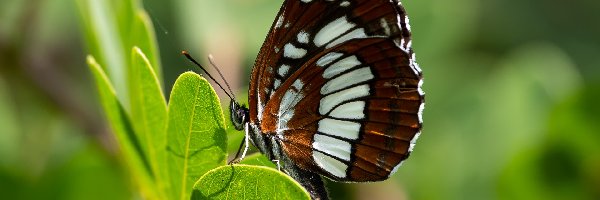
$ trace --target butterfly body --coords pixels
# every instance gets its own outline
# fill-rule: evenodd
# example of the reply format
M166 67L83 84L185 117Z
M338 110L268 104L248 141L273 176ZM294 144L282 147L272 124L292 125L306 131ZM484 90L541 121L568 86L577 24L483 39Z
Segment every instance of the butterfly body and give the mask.
M232 113L231 118L238 130L245 129L247 138L271 160L278 160L283 170L298 181L310 191L312 186L317 191L311 196L318 199L322 184L319 174L335 181L352 182L380 181L387 179L409 155L421 130L424 104L424 93L421 89L422 81L421 71L415 61L411 45L411 36L405 11L397 0L345 0L341 1L325 0L285 0L260 51L251 74L249 94L249 109L244 108L232 101L231 106Z

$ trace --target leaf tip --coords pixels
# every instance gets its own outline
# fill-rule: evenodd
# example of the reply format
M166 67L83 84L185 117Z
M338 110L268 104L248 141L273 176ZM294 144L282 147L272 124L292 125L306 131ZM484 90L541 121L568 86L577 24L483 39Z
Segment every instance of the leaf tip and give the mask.
M98 65L97 61L95 59L92 55L88 54L86 57L86 61L88 64L89 65Z

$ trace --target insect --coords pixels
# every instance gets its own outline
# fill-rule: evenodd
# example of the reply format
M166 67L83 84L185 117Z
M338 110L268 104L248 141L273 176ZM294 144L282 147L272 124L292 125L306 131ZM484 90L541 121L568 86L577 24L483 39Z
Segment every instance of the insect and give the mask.
M242 106L232 98L230 103L231 119L236 129L245 131L245 148L241 158L245 156L249 141L270 159L281 165L281 169L305 187L313 199L328 199L320 175L335 181L350 182L362 182L381 181L389 178L410 154L421 131L424 105L424 93L421 88L423 81L421 70L417 64L411 45L411 33L406 12L398 0L285 0L278 13L256 59L251 75L249 93L249 108Z

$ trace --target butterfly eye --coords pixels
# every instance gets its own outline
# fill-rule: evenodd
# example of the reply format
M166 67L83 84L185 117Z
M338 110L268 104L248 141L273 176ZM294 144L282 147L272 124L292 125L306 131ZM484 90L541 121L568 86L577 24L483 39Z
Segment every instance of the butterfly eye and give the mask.
M233 124L236 130L243 130L244 126L244 124L248 122L248 109L242 106L241 106L233 100L230 103L230 117Z

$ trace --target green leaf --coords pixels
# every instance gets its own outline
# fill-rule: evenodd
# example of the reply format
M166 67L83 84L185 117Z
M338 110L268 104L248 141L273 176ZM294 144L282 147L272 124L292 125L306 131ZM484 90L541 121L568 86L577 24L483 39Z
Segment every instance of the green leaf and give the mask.
M121 9L115 9L115 3L121 2L125 4L126 1L106 1L84 0L77 0L82 20L88 48L91 54L98 59L96 62L105 67L103 69L106 73L118 93L119 100L127 105L128 100L126 88L126 66L128 62L128 57L123 45L125 38L120 37L119 24L122 24L124 20L118 20L120 15L127 12ZM127 46L127 49L132 48Z
M164 190L166 182L161 180L166 179L166 171L165 167L166 161L166 140L165 129L167 114L167 106L157 77L150 63L143 52L135 46L132 50L132 63L129 69L129 91L131 114L135 132L140 141L143 152L150 162L152 172L160 191Z
M162 90L160 59L158 55L158 47L152 24L143 8L140 0L109 1L77 0L83 29L87 46L90 52L97 59L92 59L94 64L92 71L101 71L102 76L97 76L97 80L102 80L104 85L110 85L110 90L103 96L110 96L108 108L105 108L111 126L120 128L122 133L115 132L122 151L125 155L125 163L132 166L133 179L141 183L139 188L143 199L165 199L165 192L169 190L168 173L166 165L166 136L165 132L167 115L166 103Z
M143 10L138 10L136 13L134 23L133 30L130 37L131 39L132 45L139 47L142 51L146 53L148 59L159 81L163 79L161 77L162 72L161 68L157 42L154 29L147 13Z
M127 92L127 65L131 63L130 57L126 55L132 47L137 46L145 52L159 80L161 80L162 69L161 69L157 41L151 21L144 10L140 0L105 1L84 0L77 0L78 5L83 26L83 31L90 54L94 55L105 69L110 81L115 85L119 100L125 105L129 105L129 92ZM127 106L126 111L130 111Z
M87 62L94 77L100 100L106 116L111 127L112 131L116 135L117 141L122 152L123 160L127 165L130 172L137 178L135 180L142 191L148 196L153 196L154 191L149 188L152 184L150 176L150 167L148 161L142 156L141 147L136 137L131 124L127 115L116 96L116 92L101 66L96 61L93 56L87 56Z
M244 165L230 165L220 167L210 171L201 177L195 184L191 199L310 199L309 194L296 182L292 178L277 170L268 167Z
M208 82L197 74L190 72L185 72L176 81L172 90L168 110L169 117L167 128L168 154L168 164L171 186L170 199L189 199L193 184L199 177L208 171L218 166L225 165L227 156L226 149L226 145L227 138L224 125L224 119L219 101L217 95Z
M240 163L241 164L250 165L265 166L270 167L275 169L278 167L277 166L261 153L255 153L245 157Z

